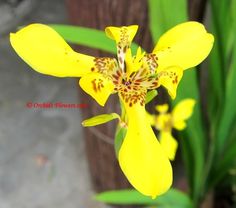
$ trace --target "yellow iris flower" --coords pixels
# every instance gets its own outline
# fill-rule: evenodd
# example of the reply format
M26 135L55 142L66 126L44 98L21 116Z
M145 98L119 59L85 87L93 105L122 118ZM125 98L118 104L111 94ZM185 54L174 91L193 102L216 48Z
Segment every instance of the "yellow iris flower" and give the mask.
M190 118L193 112L195 104L195 100L193 99L184 99L176 105L171 113L168 113L168 104L160 105L156 105L156 109L159 113L159 115L151 115L147 113L148 118L150 122L156 129L160 131L160 142L161 146L165 151L170 160L174 160L178 145L177 141L175 139L172 135L172 130L173 128L177 130L182 130L186 128L186 120Z
M128 118L128 130L118 156L120 166L126 176L132 185L143 194L148 196L155 197L167 191L172 183L172 168L168 158L156 138L146 117L145 106L145 98L147 90L157 88L161 85L167 89L172 98L175 98L178 84L181 79L184 70L196 66L206 58L212 47L214 40L213 36L206 31L203 25L197 22L187 22L176 26L164 34L158 42L152 53L145 53L138 49L136 55L132 56L130 46L139 26L135 25L120 27L107 27L105 30L107 36L115 41L117 45L117 59L108 57L100 58L90 56L75 52L71 48L53 29L45 25L39 24L32 24L11 35L10 38L11 44L20 57L35 70L44 74L60 77L81 77L79 83L82 89L94 98L100 105L104 106L110 94L117 92L125 108Z

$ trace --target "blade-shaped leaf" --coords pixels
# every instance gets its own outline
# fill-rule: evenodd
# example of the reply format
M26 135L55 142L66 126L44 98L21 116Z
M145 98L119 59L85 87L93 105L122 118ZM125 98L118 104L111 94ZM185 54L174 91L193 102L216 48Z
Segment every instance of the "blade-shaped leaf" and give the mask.
M222 116L225 98L226 79L230 61L232 49L234 45L235 37L235 13L236 5L235 0L228 0L222 1L214 0L210 0L211 12L212 16L211 21L211 26L213 33L215 37L215 43L212 51L210 55L209 67L208 71L209 75L208 84L208 91L207 95L208 101L208 114L210 118L211 122L214 122L213 131L217 130L218 121Z
M234 165L235 167L236 151L236 142L234 142L235 143L231 144L227 150L223 155L222 160L218 163L214 165L217 166L212 168L212 172L209 178L208 184L209 182L209 188L211 188L215 186L229 171ZM234 135L234 140L236 141L236 137Z
M119 151L125 137L127 130L127 128L119 126L118 125L117 129L114 142L114 146L116 154L117 157L119 152Z
M110 39L106 36L104 31L83 27L67 25L56 25L52 24L54 25L49 25L54 29L67 41L71 43L82 45L93 48L98 49L100 49L111 53L116 54L116 46L114 41ZM133 43L131 44L132 51L136 51L138 47L137 44Z
M193 207L191 201L187 195L188 194L186 194L175 189L170 189L166 194L159 196L155 199L150 199L152 198L143 195L137 191L135 190L128 190L110 191L101 193L97 195L96 195L95 199L102 202L110 204L125 205L157 205L164 208L170 207L173 208L189 208Z
M149 16L149 25L151 32L152 38L155 44L158 39L159 39L161 35L169 29L177 24L178 24L187 20L187 4L186 0L180 0L176 1L170 0L149 0L148 2Z
M219 119L219 123L217 131L217 145L216 150L218 155L219 155L227 142L227 139L229 136L231 126L235 125L233 122L235 121L236 113L236 107L235 109L236 103L235 95L236 83L236 38L234 35L233 47L231 51L230 57L230 61L228 56L225 61L229 60L228 62L230 63L228 69L228 73L226 78L225 95L224 103L222 113ZM236 11L235 13L236 5L236 0L232 0L230 5L234 8L234 12L232 17L231 20L234 20L232 25L231 26L232 31L236 32Z
M98 125L109 122L110 121L116 119L120 119L120 116L119 115L115 113L110 113L112 114L103 114L96 116L90 118L83 121L82 124L85 127L95 126Z
M146 96L145 103L146 104L147 104L155 98L158 94L157 90L150 90L152 91L148 91Z

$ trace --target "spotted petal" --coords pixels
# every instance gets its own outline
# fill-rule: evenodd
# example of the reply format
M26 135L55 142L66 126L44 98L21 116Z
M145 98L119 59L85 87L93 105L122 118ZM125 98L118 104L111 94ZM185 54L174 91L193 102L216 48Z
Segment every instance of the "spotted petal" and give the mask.
M26 27L25 27L16 33L10 35L10 40L12 46L19 56L35 70L39 72L44 74L51 75L59 77L79 77L91 72L91 68L94 67L94 57L85 55L78 53L74 52L71 48L63 39L58 33L48 26L41 24L32 24Z
M110 38L114 40L118 43L120 42L122 44L131 46L130 45L138 29L138 25L131 25L129 26L116 27L110 26L105 28L106 35Z
M148 68L148 69L152 74L156 72L158 65L158 58L156 54L152 53L148 53L146 54L145 54L142 60L142 63L144 67Z
M172 136L170 131L161 131L160 136L160 142L161 146L165 151L167 155L170 160L174 160L176 153L178 145L177 141L172 137L174 136Z
M131 107L125 103L125 108L128 115L128 130L118 155L120 165L122 170L128 179L131 184L139 191L143 194L154 198L158 195L160 195L165 192L169 189L172 183L172 168L167 156L166 155L158 141L148 121L144 106L142 106L138 103L137 103Z
M158 72L158 76L159 84L165 87L168 91L168 92L172 99L174 99L176 97L176 93L178 85L183 75L183 70L181 68L172 66L174 67L165 68L167 69Z
M165 33L159 40L157 44L154 49L153 53L158 57L158 69L161 70L170 66L178 66L185 70L186 69L196 66L200 63L207 57L211 50L213 45L214 39L213 35L209 34L201 23L190 21L191 22L186 22L178 25L174 27Z
M132 59L131 58L131 53L130 46L133 39L137 31L138 27L137 25L131 25L131 26L124 27L126 26L121 27L117 27L109 26L111 27L106 27L105 31L107 36L112 39L116 41L117 47L117 51L118 61L121 68L124 69L124 64L126 53L127 51L128 53L128 60Z
M90 95L102 106L104 106L108 98L113 91L114 90L114 86L112 82L99 73L91 73L87 75L82 77L79 82L80 85L83 90Z

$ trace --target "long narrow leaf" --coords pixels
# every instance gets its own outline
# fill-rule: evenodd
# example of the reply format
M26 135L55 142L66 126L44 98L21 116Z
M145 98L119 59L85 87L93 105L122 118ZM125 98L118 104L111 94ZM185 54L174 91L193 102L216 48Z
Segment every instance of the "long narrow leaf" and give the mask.
M187 4L186 0L180 0L176 1L170 0L150 0L148 1L149 17L149 25L151 32L152 38L154 42L155 43L163 33L172 27L182 22L186 21L187 17Z
M236 153L236 143L235 141L227 150L224 154L221 161L214 166L217 166L213 168L212 171L213 172L217 174L212 174L212 177L209 178L209 188L211 188L215 186L229 171L235 163ZM236 137L234 137L234 139L236 142Z
M235 120L236 114L236 107L235 109L236 103L235 95L236 83L236 39L234 35L233 47L230 55L231 59L230 60L226 57L229 63L228 72L226 79L225 100L223 107L225 107L223 109L218 128L217 139L217 154L220 154L221 151L224 147L227 142L227 139L229 135L230 129L233 124L232 122ZM236 32L236 11L235 13L236 5L236 0L233 0L230 5L235 9L233 10L232 11L232 17L233 23L231 26L232 31Z
M97 195L95 199L102 202L110 204L123 205L153 205L158 205L158 207L162 207L165 208L169 207L176 208L189 208L193 207L191 201L187 195L182 192L178 191L174 189L170 189L167 193L154 199L154 200L149 197L143 195L137 191L135 190L128 190L112 191L104 192L100 194Z
M88 28L76 26L64 25L49 25L53 28L66 40L71 43L76 44L82 45L93 48L98 49L109 52L115 54L116 54L116 46L114 41L110 39L106 36L104 31ZM132 51L136 51L138 47L135 43L132 43Z
M83 121L82 124L85 127L89 127L98 125L103 124L115 119L120 119L120 116L118 114L114 113L109 113L111 114L101 114L90 118Z
M235 0L228 0L222 1L214 0L210 0L211 11L212 15L211 22L211 27L215 37L215 43L212 51L210 55L209 69L208 71L209 75L208 96L208 112L210 120L214 124L213 129L213 133L218 128L217 125L219 125L218 121L222 114L225 97L225 85L226 75L228 70L229 56L231 52L233 44L232 45L235 33L233 29L232 24L235 20L234 21L235 11L235 6L233 3L235 4Z
M209 106L210 110L217 116L210 119L214 121L213 134L214 156L212 162L211 172L208 177L207 181L209 185L208 189L218 183L227 173L232 164L234 163L236 155L236 148L235 135L230 134L235 133L236 117L236 101L235 97L236 81L236 40L235 36L236 26L236 0L226 0L224 1L210 0L213 16L212 20L218 48L214 48L213 55L218 52L218 56L212 56L210 61L216 64L210 66L211 83L214 82L214 86L209 85L210 94L209 98L215 106L213 109L211 103ZM215 94L215 92L218 93L218 99L212 99L211 94Z

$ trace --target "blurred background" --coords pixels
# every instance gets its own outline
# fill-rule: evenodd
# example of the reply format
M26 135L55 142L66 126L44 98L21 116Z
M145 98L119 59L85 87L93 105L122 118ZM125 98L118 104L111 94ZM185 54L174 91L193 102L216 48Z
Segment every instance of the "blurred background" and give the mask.
M235 93L236 73L235 38L236 0L230 0L221 1L213 0L90 0L0 0L0 208L65 208L90 207L103 208L108 207L92 199L95 193L104 191L131 187L120 169L114 152L114 136L116 125L114 121L96 127L82 128L81 121L92 116L103 113L119 112L119 102L115 96L111 96L103 109L79 88L77 79L69 78L62 79L39 74L34 71L18 57L11 47L9 41L9 33L17 31L20 27L32 23L57 24L70 24L103 30L108 25L124 25L139 24L139 30L134 41L150 52L161 34L178 23L190 20L202 21L208 30L215 35L215 45L211 54L207 61L196 70L188 70L179 87L177 100L191 97L197 100L198 104L192 120L188 123L188 127L184 133L179 135L181 139L176 161L173 163L175 176L174 181L174 187L187 193L195 207L208 208L227 208L235 206L236 198L236 173L235 169L236 147L236 104ZM68 35L65 30L60 33L67 40L73 42L72 47L80 52L96 56L113 56L115 55L104 51L75 44L78 37L74 34ZM88 108L50 108L30 107L27 103L57 103L86 104ZM158 98L147 107L150 112L154 112L154 106L158 103L165 103L169 101L166 91L158 88ZM96 36L91 37L96 41Z
M38 22L46 24L51 23L68 23L68 17L64 0L45 0L41 1L31 0L0 0L0 55L1 59L0 64L0 208L60 208L91 207L103 207L96 203L92 200L93 192L91 186L86 159L81 123L81 112L85 109L53 109L37 108L31 109L26 106L27 102L41 103L46 102L79 103L78 98L77 81L74 79L60 79L42 75L35 72L18 57L9 44L9 32L15 32L18 27L32 23Z

